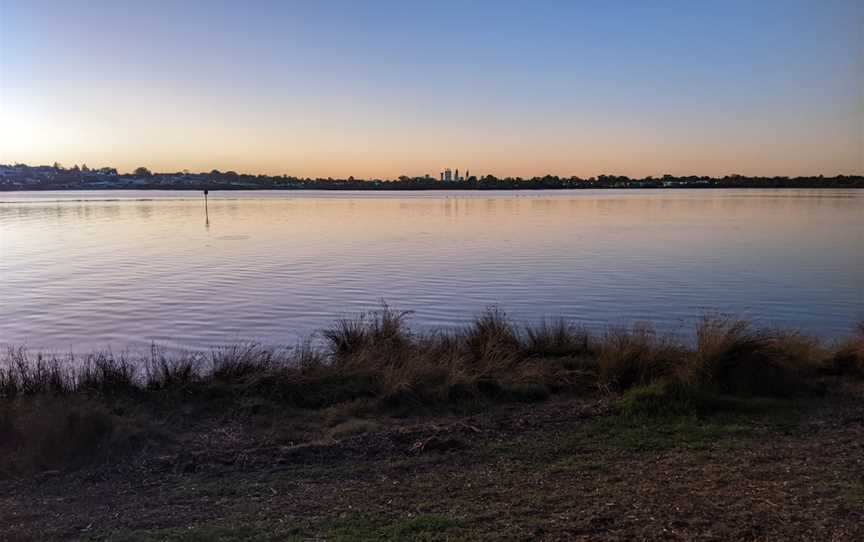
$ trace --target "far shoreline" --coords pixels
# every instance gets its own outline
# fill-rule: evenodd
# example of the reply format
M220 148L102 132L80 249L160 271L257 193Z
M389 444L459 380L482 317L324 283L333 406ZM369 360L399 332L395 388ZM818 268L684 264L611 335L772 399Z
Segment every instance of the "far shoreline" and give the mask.
M375 187L312 187L308 186L298 187L229 187L218 185L206 185L198 187L180 186L148 186L92 187L86 186L70 188L59 188L55 187L11 189L0 187L0 193L39 192L138 191L155 191L200 192L204 190L211 192L238 192L242 191L283 192L308 191L329 192L388 192L392 193L405 192L488 192L496 191L507 192L525 192L603 190L644 190L649 191L706 190L845 190L864 189L864 179L848 186L801 185L777 186L762 186L750 185L742 186L724 185L636 186L565 186L561 187L547 186L535 187L531 186L517 187L437 187Z
M864 175L808 176L749 176L734 174L718 177L699 175L665 175L634 178L624 175L601 175L584 178L577 176L542 175L525 178L519 176L497 177L493 175L470 175L451 177L449 170L441 173L440 179L427 174L419 176L402 175L397 178L362 178L304 177L289 175L262 175L215 170L195 173L186 170L175 172L153 172L142 166L131 173L120 173L113 167L90 168L86 166L65 168L56 163L52 166L29 166L24 164L0 165L0 191L41 190L119 189L206 190L306 190L411 191L440 190L546 190L581 189L784 188L864 188Z

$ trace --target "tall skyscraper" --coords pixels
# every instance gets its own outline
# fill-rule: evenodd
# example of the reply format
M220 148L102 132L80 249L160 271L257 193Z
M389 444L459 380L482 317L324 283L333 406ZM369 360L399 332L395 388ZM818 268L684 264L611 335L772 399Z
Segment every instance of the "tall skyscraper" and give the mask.
M455 171L455 180L458 181L460 180L459 176L459 172L458 167Z

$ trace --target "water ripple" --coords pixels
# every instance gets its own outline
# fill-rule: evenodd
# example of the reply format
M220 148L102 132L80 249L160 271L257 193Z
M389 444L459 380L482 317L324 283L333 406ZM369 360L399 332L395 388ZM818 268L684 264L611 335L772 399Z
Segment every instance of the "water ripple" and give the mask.
M419 328L462 326L483 308L497 303L522 323L561 315L593 327L646 319L672 331L709 309L746 314L765 324L799 327L831 337L841 336L856 319L864 318L864 192L851 190L797 191L724 190L628 191L606 190L517 193L332 193L286 192L211 194L206 219L200 193L159 192L17 193L0 197L0 342L54 349L126 348L158 343L199 349L247 338L288 345L338 318L376 308L382 298L400 309L413 310L412 321Z

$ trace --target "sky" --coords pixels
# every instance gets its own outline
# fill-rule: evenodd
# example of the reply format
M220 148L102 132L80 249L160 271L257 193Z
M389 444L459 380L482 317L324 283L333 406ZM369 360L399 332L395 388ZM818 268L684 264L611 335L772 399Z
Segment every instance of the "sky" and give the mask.
M446 167L499 176L569 175L807 175L864 174L864 3L857 0L717 1L339 1L84 1L0 0L0 163L112 166L126 172L142 165L156 171L208 171L212 169L307 177L392 178L401 175L436 175Z

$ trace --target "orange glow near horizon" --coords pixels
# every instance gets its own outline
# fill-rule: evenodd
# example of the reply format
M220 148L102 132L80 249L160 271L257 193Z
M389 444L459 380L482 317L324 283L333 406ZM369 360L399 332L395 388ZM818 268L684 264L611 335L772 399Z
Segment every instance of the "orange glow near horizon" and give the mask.
M264 109L207 116L195 109L170 113L170 122L153 107L122 115L112 111L132 111L119 104L116 109L35 111L37 107L2 112L6 127L0 136L0 162L19 162L34 165L60 163L68 167L87 163L91 167L111 166L125 173L143 165L156 172L230 170L242 173L312 177L394 178L401 175L437 177L446 166L485 175L530 177L548 174L589 177L607 173L635 177L664 174L721 176L735 173L760 176L861 174L861 157L853 139L844 142L831 137L831 125L803 127L799 130L777 130L744 120L692 127L668 125L638 126L617 125L597 130L597 124L548 126L546 130L507 129L505 120L481 119L460 130L448 130L446 125L406 127L392 133L386 125L364 125L362 121L342 120L324 112L307 114L311 118L283 124L279 115Z

